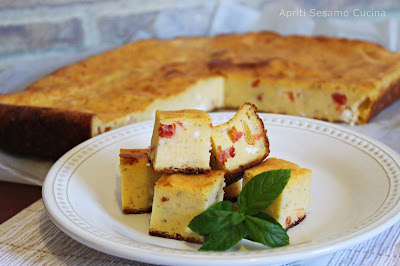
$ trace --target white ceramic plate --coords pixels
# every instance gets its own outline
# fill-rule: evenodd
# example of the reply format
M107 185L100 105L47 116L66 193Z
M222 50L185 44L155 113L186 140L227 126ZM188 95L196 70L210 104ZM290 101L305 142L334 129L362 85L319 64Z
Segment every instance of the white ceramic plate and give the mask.
M271 146L271 156L286 159L313 170L311 192L314 201L310 206L307 218L299 225L289 230L290 246L272 249L243 239L232 251L222 252L197 252L198 245L175 240L148 236L150 214L122 215L120 199L119 148L145 148L149 146L153 127L153 121L142 122L105 133L89 140L74 148L57 161L47 175L43 188L43 198L46 209L55 224L71 237L84 244L98 250L117 256L138 261L159 264L206 265L242 265L290 262L331 253L369 239L393 225L400 217L400 156L382 143L334 124L310 119L282 115L260 114L266 126ZM212 113L213 124L220 124L230 119L235 113Z

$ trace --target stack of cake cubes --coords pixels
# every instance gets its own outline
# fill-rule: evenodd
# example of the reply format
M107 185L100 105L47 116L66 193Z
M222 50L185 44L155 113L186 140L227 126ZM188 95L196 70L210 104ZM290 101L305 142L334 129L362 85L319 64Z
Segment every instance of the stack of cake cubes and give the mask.
M226 123L213 127L211 119L208 113L198 110L156 111L154 128L150 147L146 149L120 149L121 194L122 209L125 214L151 212L150 227L149 231L150 235L181 240L196 243L203 243L204 237L190 230L187 226L191 220L210 206L224 199L234 201L236 200L242 188L242 181L247 182L264 168L262 161L270 154L269 142L263 122L257 114L255 105L246 102L239 109L233 118ZM306 206L301 206L304 211L297 218L304 219ZM255 171L244 173L254 167L259 167ZM300 185L309 187L309 182L305 181ZM279 220L280 213L275 213L275 219ZM285 219L284 228L289 228ZM244 174L247 179L242 179ZM306 200L310 195L305 195Z

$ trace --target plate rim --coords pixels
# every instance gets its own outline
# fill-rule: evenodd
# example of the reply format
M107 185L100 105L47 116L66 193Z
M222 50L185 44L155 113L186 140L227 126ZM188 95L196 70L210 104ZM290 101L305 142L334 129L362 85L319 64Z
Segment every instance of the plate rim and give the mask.
M195 265L199 263L240 265L245 262L249 264L272 263L282 263L311 258L332 253L367 240L393 226L400 218L400 201L398 200L392 208L377 220L365 227L363 232L359 233L354 237L354 232L348 237L343 237L329 241L318 248L298 247L296 252L289 253L290 256L267 256L261 252L247 252L252 256L244 254L233 256L229 259L220 252L192 252L160 247L158 249L171 251L162 253L163 257L159 257L157 247L154 251L118 243L110 245L103 243L104 238L83 230L77 224L69 223L70 219L61 209L55 198L54 183L58 176L54 174L75 154L84 148L102 140L130 129L153 125L154 120L147 120L116 129L102 134L85 141L72 149L56 161L47 174L42 189L42 194L45 210L53 222L66 234L79 242L96 250L119 257L148 263L163 264L167 262L175 264ZM266 127L271 123L279 123L272 126L289 126L297 128L304 126L308 131L313 130L324 135L345 133L351 136L359 138L368 143L372 143L390 156L397 166L397 174L393 171L394 175L399 179L398 169L400 168L400 155L385 144L377 140L349 128L336 124L309 118L278 114L258 113L263 120ZM236 112L210 112L211 118L226 117L232 117ZM283 253L290 246L277 249ZM311 130L307 125L313 125ZM389 181L393 180L388 175ZM399 185L397 181L396 185L397 189ZM235 253L225 252L231 255ZM127 248L131 251L126 252Z

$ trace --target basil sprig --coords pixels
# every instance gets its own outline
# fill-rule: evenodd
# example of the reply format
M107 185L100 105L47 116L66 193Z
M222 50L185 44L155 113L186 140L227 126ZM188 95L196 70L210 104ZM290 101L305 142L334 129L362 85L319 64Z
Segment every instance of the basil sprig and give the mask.
M268 208L282 192L290 177L291 170L285 169L280 169L261 173L250 180L243 188L238 198L236 212L234 209L233 203L229 201L222 201L211 206L197 216L192 219L188 226L193 231L205 237L205 241L200 249L203 251L223 251L232 247L244 238L271 247L275 247L284 246L289 244L289 238L284 228L270 216L262 211Z

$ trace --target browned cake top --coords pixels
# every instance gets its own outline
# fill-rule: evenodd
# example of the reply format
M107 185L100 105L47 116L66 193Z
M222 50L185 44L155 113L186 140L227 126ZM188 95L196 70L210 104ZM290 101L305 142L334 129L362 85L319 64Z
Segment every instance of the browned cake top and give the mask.
M181 93L190 85L201 79L216 75L228 74L260 76L275 83L289 86L321 88L333 86L342 89L371 90L385 87L398 78L400 67L400 55L388 51L373 43L322 37L281 36L273 33L265 33L223 35L212 38L204 37L182 38L171 40L157 40L153 39L136 42L63 68L29 86L25 92L0 96L0 103L53 107L95 113L104 123L131 113L144 110L155 98L163 98Z
M226 35L218 36L214 42L216 46L213 50L218 47L219 53L215 52L210 64L218 69L238 73L243 73L270 79L283 84L295 85L304 84L308 87L313 86L329 85L340 87L352 87L358 89L369 89L376 86L379 82L390 74L399 73L400 62L399 64L400 55L388 51L376 44L369 42L323 37L289 36L285 37L270 33L250 34L241 38L239 46L235 44L236 35Z
M165 174L157 183L158 186L165 187L171 187L178 188L184 190L195 190L201 188L207 188L214 185L216 181L224 175L224 171L211 171L211 172L199 174Z
M160 122L163 122L168 121L168 122L172 121L173 122L178 120L176 119L183 119L186 121L194 120L197 121L201 121L211 123L211 119L208 113L204 111L192 109L184 109L186 110L168 111L157 111L156 113L156 117L163 121Z

